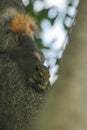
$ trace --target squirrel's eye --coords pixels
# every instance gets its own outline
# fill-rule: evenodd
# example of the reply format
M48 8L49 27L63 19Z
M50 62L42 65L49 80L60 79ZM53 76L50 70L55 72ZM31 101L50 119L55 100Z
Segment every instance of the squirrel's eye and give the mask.
M40 72L39 75L41 78L43 76L42 72Z

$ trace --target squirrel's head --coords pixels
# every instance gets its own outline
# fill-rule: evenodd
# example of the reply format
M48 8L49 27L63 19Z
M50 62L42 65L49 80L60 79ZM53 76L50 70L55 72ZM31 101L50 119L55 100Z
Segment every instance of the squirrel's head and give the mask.
M43 65L37 65L36 64L35 69L32 79L31 77L29 81L33 84L33 87L38 90L45 90L48 82L49 80L50 75L49 72L49 67L47 67Z

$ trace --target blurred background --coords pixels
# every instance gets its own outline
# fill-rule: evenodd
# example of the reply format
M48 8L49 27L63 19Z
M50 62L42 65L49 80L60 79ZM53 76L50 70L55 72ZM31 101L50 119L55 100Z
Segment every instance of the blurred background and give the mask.
M41 114L39 119L37 121L36 125L33 130L87 130L87 57L87 16L86 18L87 12L87 0L82 0L79 5L79 0L31 0L33 1L28 1L24 2L27 11L30 15L34 16L37 21L38 25L40 29L40 34L36 36L36 39L38 43L46 58L45 64L48 66L50 65L50 72L51 76L50 80L51 84L54 84L43 107L43 110ZM69 43L68 45L66 44ZM60 64L61 61L61 66ZM58 78L59 75L59 80Z
M47 66L50 66L50 75L51 75L50 79L50 83L53 84L58 78L58 72L59 66L63 52L69 39L69 35L72 29L72 27L75 23L75 17L77 13L78 9L77 9L79 2L79 0L23 0L23 2L26 8L27 13L32 16L35 20L36 21L36 25L38 26L40 34L39 32L35 37L40 49L42 50L45 56L45 60L46 59L44 64Z

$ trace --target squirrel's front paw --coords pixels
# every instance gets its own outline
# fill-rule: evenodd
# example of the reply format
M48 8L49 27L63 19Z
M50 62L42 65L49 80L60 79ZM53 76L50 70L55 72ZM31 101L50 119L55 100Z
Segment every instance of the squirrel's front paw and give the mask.
M30 78L29 81L30 84L32 88L33 88L37 91L44 91L46 89L47 83L47 82L44 83L33 80L35 79Z

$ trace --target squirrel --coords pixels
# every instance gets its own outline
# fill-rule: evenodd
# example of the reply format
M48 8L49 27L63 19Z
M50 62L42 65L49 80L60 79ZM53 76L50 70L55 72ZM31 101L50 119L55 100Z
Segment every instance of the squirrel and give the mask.
M49 80L50 75L49 72L49 67L47 67L43 64L45 59L44 55L43 54L38 47L34 39L34 35L35 29L33 19L29 16L25 14L19 13L11 19L10 28L11 31L16 40L17 40L18 44L13 47L9 47L8 52L12 58L13 56L13 58L18 61L20 67L25 73L28 78L29 82L33 88L40 91L41 89L41 91L46 89L47 84Z

